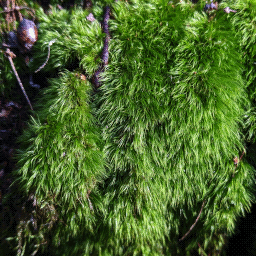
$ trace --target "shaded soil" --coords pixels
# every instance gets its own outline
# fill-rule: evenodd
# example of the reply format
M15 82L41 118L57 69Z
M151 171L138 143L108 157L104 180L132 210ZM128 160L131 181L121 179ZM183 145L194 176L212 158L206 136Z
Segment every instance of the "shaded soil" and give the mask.
M236 228L235 233L229 240L228 244L227 245L226 254L229 256L255 256L256 254L256 204L254 204L251 209L251 212L246 214L246 216L238 221Z

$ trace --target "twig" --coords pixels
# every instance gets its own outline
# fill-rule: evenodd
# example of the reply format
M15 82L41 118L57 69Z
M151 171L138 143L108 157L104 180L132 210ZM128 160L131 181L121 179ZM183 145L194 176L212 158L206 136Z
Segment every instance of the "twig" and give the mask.
M7 30L10 31L10 23L9 25L10 20L10 16L9 12L7 12L6 16L7 26ZM8 11L9 9L9 0L7 0L6 3L5 11L6 9Z
M194 223L190 228L188 232L181 238L178 240L180 241L184 240L188 235L194 227L198 221L202 212L203 208L205 204L205 200L204 200L201 207L200 211Z
M5 54L7 57L11 65L13 71L19 84L22 91L29 105L31 110L33 111L33 108L27 95L25 90L19 77L13 62L12 58L16 57L14 53L11 52L9 48L8 47L5 53Z
M14 29L16 29L16 25L15 20L16 20L14 11L12 14L12 19L14 27ZM13 9L15 6L15 1L13 0L11 1L12 7Z
M10 12L13 12L13 16L14 15L14 11L17 11L19 17L19 21L22 21L23 17L21 13L20 14L20 10L25 9L27 9L29 13L30 13L34 20L35 18L35 11L32 9L28 7L23 6L23 7L16 6L11 9L5 9L5 10L0 12L1 13L7 13L8 16Z
M50 56L50 46L57 40L55 39L54 39L50 41L48 45L48 53L47 58L43 65L42 65L34 72L36 73L40 71L40 70L44 68L48 61Z
M6 13L10 12L17 11L24 9L30 10L31 11L35 14L34 10L28 7L22 6L24 7L15 6L17 7L15 7L11 9L5 9L5 10L0 12L1 13Z
M241 161L245 153L245 151L243 151L242 154L239 159L239 163Z
M109 50L108 52L110 37L108 25L108 22L110 18L110 7L108 6L107 5L104 9L103 19L102 26L103 33L107 34L104 40L104 44L103 49L101 54L101 58L102 62L99 67L97 71L94 74L92 78L92 82L95 86L97 88L101 86L100 79L99 81L101 73L104 72L106 65L107 67L109 56Z

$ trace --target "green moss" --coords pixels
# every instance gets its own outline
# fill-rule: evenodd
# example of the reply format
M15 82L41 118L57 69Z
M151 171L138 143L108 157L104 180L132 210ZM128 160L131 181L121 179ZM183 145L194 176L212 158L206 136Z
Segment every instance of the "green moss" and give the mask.
M253 172L250 166L246 164L240 167L238 177L231 179L235 168L232 159L244 150L244 142L242 134L242 118L249 105L242 74L243 68L240 54L234 55L235 52L241 53L231 22L225 13L218 13L210 19L203 11L197 12L190 3L173 6L160 3L141 3L137 2L133 5L119 4L115 6L115 20L110 23L113 37L111 44L110 64L104 75L101 92L98 96L100 121L103 125L103 134L105 141L105 151L110 167L111 176L106 182L107 187L103 194L109 208L103 230L113 230L112 236L105 234L108 238L104 248L112 255L119 255L121 251L125 254L159 255L162 250L173 255L192 252L197 246L198 242L205 243L206 251L214 248L217 240L219 250L223 246L218 237L233 232L236 217L250 208L252 198ZM197 217L203 200L207 202L202 214L196 237L188 240L180 247L176 241L187 232ZM246 186L247 192L234 197L232 209L230 205L230 195L226 192L245 191Z
M198 243L202 245L201 252L217 254L221 251L226 239L234 230L236 218L248 211L254 199L254 170L246 161L245 155L236 167L232 159L245 152L244 117L249 110L251 98L248 94L248 85L246 80L250 75L247 62L242 57L247 46L241 40L243 33L247 33L253 43L253 35L248 24L246 32L237 32L238 26L242 27L242 13L230 14L220 11L207 14L202 11L203 2L195 5L189 2L152 1L135 1L119 1L111 5L113 19L109 21L111 38L109 50L110 54L109 63L101 79L102 87L93 94L90 82L81 80L78 71L66 71L49 82L50 86L42 91L42 96L36 107L36 117L32 118L20 141L21 145L16 183L21 186L21 191L32 195L43 210L33 214L41 221L41 226L51 223L51 229L41 229L31 244L49 241L50 252L62 255L147 255L194 255L199 252ZM49 41L57 39L51 47L51 57L42 72L50 72L55 76L65 69L76 70L74 66L91 78L101 61L99 57L103 46L104 35L98 21L91 23L85 19L91 11L97 18L102 15L102 5L96 5L90 10L73 9L69 11L53 9L52 14L47 17L42 11L38 11L41 32L31 69L37 69L45 60ZM201 209L201 215L190 235L182 241L177 242L190 228L198 217ZM239 7L238 3L224 2L222 6ZM30 234L24 234L25 239L34 239Z
M15 181L18 182L21 190L29 194L33 194L37 201L37 204L43 209L51 202L56 211L56 215L60 224L55 231L51 231L54 239L58 243L67 241L79 233L93 232L95 219L95 214L98 210L97 195L97 186L103 179L105 175L104 163L102 151L102 145L97 126L90 107L90 96L91 87L89 83L77 78L80 76L74 73L64 72L60 78L52 79L49 87L43 91L42 96L37 107L39 108L37 118L32 118L28 127L20 138L21 148L17 157L19 159L17 175L21 178ZM41 223L42 227L48 223ZM50 231L45 231L45 236ZM44 108L39 106L44 104Z

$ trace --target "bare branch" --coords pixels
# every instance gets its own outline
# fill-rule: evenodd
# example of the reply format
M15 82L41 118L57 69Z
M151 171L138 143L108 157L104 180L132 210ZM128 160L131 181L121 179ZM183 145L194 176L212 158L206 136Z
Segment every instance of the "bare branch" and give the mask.
M13 71L19 84L22 91L29 105L31 110L33 111L33 108L27 95L25 90L19 77L13 62L12 58L15 58L16 57L14 53L10 51L10 50L8 47L5 53L5 54L7 57L11 65Z
M200 211L194 223L190 228L188 232L180 239L178 240L180 241L184 240L188 235L194 227L198 221L202 212L203 208L205 204L205 200L204 200L201 207Z

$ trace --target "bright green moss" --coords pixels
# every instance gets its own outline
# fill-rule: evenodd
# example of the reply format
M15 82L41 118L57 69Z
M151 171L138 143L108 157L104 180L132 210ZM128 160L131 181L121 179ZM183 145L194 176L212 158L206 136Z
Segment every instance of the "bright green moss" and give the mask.
M203 2L195 5L189 2L151 1L134 1L129 2L119 1L111 5L113 19L109 22L111 35L109 64L102 76L102 86L97 93L92 93L90 83L82 81L76 73L66 71L50 82L49 88L43 90L43 95L37 106L37 113L20 139L22 143L19 158L18 182L25 192L34 194L43 209L50 209L50 217L46 214L42 223L55 223L51 231L44 229L37 237L37 243L41 242L41 237L52 241L50 252L62 255L148 255L196 255L199 242L207 253L217 256L225 242L225 237L233 233L236 218L248 211L253 200L254 171L245 158L235 167L233 160L245 151L245 141L243 133L243 119L250 106L245 77L247 64L243 60L244 47L236 33L235 16L221 11L209 14L202 12ZM36 69L45 60L48 43L53 39L57 39L51 48L51 57L43 71L56 71L76 65L90 77L98 67L104 38L99 21L90 22L85 19L91 10L97 18L103 13L99 5L90 10L58 11L54 9L51 16L38 12L41 23L41 35L31 68ZM198 222L189 236L179 243L179 239L188 231L198 216L201 208L202 212Z
M104 75L102 90L98 97L100 119L103 125L103 133L105 141L105 151L110 167L111 175L107 181L104 196L109 209L103 229L114 230L104 246L110 255L119 255L119 248L110 245L120 244L123 253L128 250L131 254L159 255L161 250L174 255L190 252L197 248L197 242L207 245L207 249L211 250L222 235L233 231L236 218L249 208L252 200L253 172L250 166L246 164L239 166L236 178L232 178L235 169L233 158L241 154L244 149L241 126L244 110L249 106L242 75L241 50L236 40L234 29L226 13L217 13L215 17L210 18L203 12L197 12L184 3L175 6L149 3L145 4L137 2L133 5L119 4L115 6L115 20L111 23L112 34L110 64ZM207 202L201 217L201 222L198 226L200 231L194 239L185 240L185 246L179 248L178 239L187 232L197 217L203 200ZM227 192L234 193L238 191L248 191L230 198ZM218 246L218 251L223 246L222 242Z

